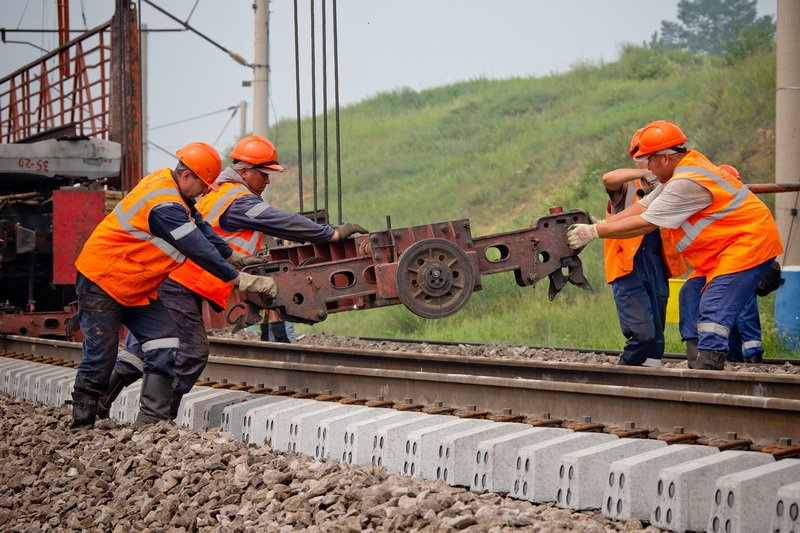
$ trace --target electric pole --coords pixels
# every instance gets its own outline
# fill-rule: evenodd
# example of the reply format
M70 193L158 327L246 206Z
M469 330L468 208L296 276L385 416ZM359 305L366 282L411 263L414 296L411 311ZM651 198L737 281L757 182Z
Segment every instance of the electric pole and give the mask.
M255 0L254 7L255 14L254 43L255 48L254 53L253 102L253 134L267 137L269 128L269 114L268 110L269 102L269 0Z

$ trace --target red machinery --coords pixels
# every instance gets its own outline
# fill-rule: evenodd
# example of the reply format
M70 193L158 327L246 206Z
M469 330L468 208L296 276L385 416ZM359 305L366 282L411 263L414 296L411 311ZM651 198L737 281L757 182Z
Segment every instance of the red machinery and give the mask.
M117 0L117 9L111 20L69 41L68 1L59 0L60 47L0 79L0 332L35 336L51 334L63 336L68 318L74 313L75 259L87 237L121 194L109 189L130 190L141 177L141 93L137 14L134 5L124 0Z

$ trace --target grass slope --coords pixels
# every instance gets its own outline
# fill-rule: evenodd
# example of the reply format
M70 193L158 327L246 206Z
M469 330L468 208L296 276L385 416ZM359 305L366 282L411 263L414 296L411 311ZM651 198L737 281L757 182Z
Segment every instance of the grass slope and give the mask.
M473 236L526 227L553 205L583 209L600 216L607 200L600 180L604 171L631 164L625 154L632 131L652 120L665 117L680 124L689 135L691 144L715 161L733 163L749 183L774 180L774 53L757 54L731 66L703 57L663 54L629 45L615 64L577 66L565 74L539 78L496 80L480 79L418 92L402 88L341 109L341 158L345 220L355 221L373 230L385 229L388 214L395 228L462 218L471 219ZM301 331L327 331L336 334L386 336L617 349L623 345L610 288L604 283L601 244L593 243L581 254L586 274L599 293L587 294L570 285L552 303L547 300L546 281L535 288L518 288L511 273L485 277L483 291L474 294L462 312L442 320L425 320L400 307L336 315L318 325ZM269 187L272 203L287 209L298 209L296 126L293 121L280 122L272 133L284 163L291 169ZM312 208L311 121L303 121L304 209ZM771 298L760 300L769 354L786 355L775 338ZM668 325L668 351L683 351L676 325ZM334 182L335 156L331 127L329 177ZM318 154L323 152L322 119L317 118ZM337 218L334 184L329 200L332 220ZM324 164L317 163L317 182L324 184ZM769 197L762 197L770 206L775 202ZM324 191L317 204L325 205Z

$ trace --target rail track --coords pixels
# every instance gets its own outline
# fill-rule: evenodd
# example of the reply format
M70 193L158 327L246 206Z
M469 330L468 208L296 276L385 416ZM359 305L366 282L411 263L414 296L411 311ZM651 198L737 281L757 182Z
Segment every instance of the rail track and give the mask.
M675 368L622 367L610 365L492 358L276 343L212 337L210 359L204 375L208 384L219 387L242 388L257 387L264 392L311 397L321 394L346 398L348 402L416 409L473 417L491 417L498 420L523 420L539 426L576 425L597 431L614 431L689 442L713 442L720 446L754 449L800 441L800 375L744 372L709 372ZM80 343L5 335L0 338L0 354L22 354L43 360L80 361Z

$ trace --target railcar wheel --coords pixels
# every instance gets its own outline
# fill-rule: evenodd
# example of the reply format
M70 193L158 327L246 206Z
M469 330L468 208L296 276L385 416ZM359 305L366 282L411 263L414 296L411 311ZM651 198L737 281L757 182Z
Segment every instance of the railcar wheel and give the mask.
M442 318L453 314L466 304L474 289L474 276L471 264L465 252L458 245L443 239L432 238L416 242L403 252L398 263L396 279L399 298L408 309L419 316L426 318Z

